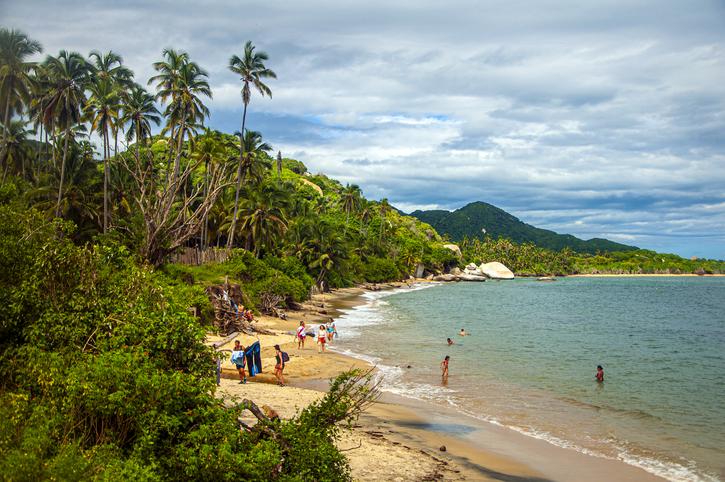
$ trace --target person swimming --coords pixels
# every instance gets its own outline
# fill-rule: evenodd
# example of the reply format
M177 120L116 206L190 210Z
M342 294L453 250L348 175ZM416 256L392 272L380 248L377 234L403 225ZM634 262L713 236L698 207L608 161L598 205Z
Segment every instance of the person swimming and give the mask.
M469 334L463 329L465 328L461 328L460 333L459 331L459 336L466 336Z
M597 366L597 371L595 377L598 383L599 381L600 383L604 381L604 371L602 366L600 365Z
M449 346L454 344L453 340L451 338L447 338L447 343Z

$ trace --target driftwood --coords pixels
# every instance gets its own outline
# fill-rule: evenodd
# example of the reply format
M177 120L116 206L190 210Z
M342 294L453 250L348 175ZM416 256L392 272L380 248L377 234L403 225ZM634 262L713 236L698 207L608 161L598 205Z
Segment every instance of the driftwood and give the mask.
M207 295L214 308L215 314L214 324L221 334L230 334L236 332L241 332L249 335L260 334L274 334L273 332L256 326L253 321L246 320L241 312L243 307L242 298L242 291L240 286L235 284L231 285L217 285L209 286L206 290ZM235 310L234 305L238 308Z

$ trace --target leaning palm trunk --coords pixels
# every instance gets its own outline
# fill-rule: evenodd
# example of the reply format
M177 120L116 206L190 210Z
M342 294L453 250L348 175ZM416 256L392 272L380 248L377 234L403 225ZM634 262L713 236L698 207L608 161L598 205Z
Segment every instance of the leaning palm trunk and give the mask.
M70 125L66 126L65 134L64 147L62 160L61 165L60 183L59 184L58 195L55 214L56 218L60 216L60 211L62 195L63 186L65 173L65 167L67 155L68 147L68 143L70 135Z
M228 249L232 247L234 242L234 237L238 212L239 200L239 196L241 187L242 167L245 146L244 145L244 134L246 117L247 107L247 103L244 103L242 126L240 134L240 153L237 174L237 179L233 217L228 240L227 245Z

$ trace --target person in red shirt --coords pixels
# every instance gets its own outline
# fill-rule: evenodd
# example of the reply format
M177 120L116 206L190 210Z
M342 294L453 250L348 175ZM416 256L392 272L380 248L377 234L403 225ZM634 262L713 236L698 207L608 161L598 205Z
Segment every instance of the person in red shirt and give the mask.
M600 383L604 381L604 371L602 366L600 365L597 366L597 371L595 377L598 383L599 381Z

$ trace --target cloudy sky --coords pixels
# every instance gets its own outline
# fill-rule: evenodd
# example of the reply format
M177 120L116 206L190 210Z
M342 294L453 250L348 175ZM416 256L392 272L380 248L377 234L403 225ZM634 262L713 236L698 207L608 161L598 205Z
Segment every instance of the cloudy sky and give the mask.
M367 198L387 198L400 209L454 209L476 200L489 201L533 225L585 238L600 237L685 256L725 258L725 3L721 1L458 1L230 1L65 1L0 0L0 24L23 30L54 54L62 48L86 53L93 49L119 51L143 84L152 73L150 66L167 46L185 50L209 72L214 93L210 126L230 132L239 129L241 106L238 80L226 68L230 55L239 53L248 38L270 55L269 65L279 78L269 82L274 98L253 97L247 127L260 131L284 156L302 159L310 169L362 187Z

